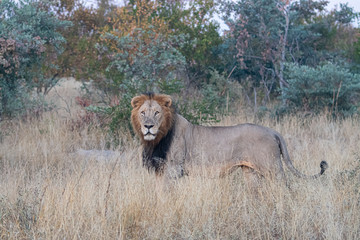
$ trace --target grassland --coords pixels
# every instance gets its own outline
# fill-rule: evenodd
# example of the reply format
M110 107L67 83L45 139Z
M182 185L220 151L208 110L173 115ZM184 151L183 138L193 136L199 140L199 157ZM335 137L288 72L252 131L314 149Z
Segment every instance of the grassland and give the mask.
M99 130L87 131L86 127L81 130L73 130L71 121L66 121L55 113L38 120L19 122L2 123L1 128L0 159L0 239L360 239L360 137L359 118L350 118L336 121L330 120L324 115L303 119L296 117L288 117L280 121L267 118L257 123L276 129L283 135L287 142L289 151L295 166L304 173L313 174L319 172L319 161L324 160L328 161L330 168L320 180L299 180L287 172L291 188L268 181L255 193L244 184L240 170L232 175L222 179L207 178L203 176L191 176L178 181L170 191L160 194L155 190L156 178L143 169L139 160L139 142L127 134L123 134L125 144L117 149L119 155L106 160L76 153L78 149L105 149L105 136ZM224 118L220 124L227 125L254 121L242 112L236 116Z

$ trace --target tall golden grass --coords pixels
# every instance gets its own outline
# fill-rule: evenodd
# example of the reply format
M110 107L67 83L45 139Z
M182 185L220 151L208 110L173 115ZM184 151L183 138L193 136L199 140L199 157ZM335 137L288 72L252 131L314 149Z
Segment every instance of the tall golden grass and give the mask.
M359 119L355 118L333 121L322 115L303 120L294 116L278 121L268 118L258 123L278 130L286 139L289 151L295 166L304 173L313 174L320 170L319 164L322 159L328 161L330 167L324 176L317 180L302 180L294 177L287 171L290 187L272 182L266 182L255 192L247 187L242 178L240 170L228 177L219 179L207 178L203 176L191 176L181 179L167 192L156 192L156 177L144 169L139 160L139 144L131 136L123 135L128 142L118 149L119 156L105 161L89 156L76 154L77 149L105 149L105 137L101 131L78 131L72 129L69 122L63 121L53 114L38 121L3 123L1 127L0 162L0 239L7 239L360 239L360 155L359 150L360 136ZM249 121L245 115L224 118L221 124L230 125Z

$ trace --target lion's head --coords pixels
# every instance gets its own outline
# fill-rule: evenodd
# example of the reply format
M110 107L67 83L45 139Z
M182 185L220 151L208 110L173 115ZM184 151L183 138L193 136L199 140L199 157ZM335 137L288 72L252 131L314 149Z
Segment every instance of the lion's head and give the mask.
M174 109L172 105L172 101L171 97L167 95L155 94L150 93L134 97L131 102L133 109L131 113L131 121L135 132L140 136L141 140L145 143L150 143L155 145L160 142L163 137L167 135L168 131L172 128L174 119Z

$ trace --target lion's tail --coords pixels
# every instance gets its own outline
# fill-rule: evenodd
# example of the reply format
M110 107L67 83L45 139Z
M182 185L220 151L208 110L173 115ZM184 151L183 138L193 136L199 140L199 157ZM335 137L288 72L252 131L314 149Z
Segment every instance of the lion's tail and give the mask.
M320 166L321 170L318 174L312 175L306 175L297 170L294 166L291 160L284 140L281 135L277 134L276 133L276 138L278 142L281 152L282 155L286 165L290 170L295 175L298 177L308 179L314 179L319 177L325 172L328 167L328 163L325 161L321 161Z

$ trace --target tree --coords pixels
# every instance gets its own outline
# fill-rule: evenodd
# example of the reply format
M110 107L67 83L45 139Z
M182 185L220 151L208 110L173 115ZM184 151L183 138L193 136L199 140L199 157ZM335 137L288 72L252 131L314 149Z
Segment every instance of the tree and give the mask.
M181 36L167 36L154 32L150 27L148 30L136 29L130 34L122 37L115 36L109 33L104 35L104 39L111 39L112 44L115 41L117 50L114 52L109 51L112 55L110 64L106 70L110 70L114 68L123 74L123 82L119 83L120 88L127 86L124 90L128 91L130 86L133 94L138 94L145 92L153 91L158 92L163 84L164 84L177 78L177 73L184 70L185 59L176 47L182 43L183 39Z
M304 14L302 9L305 8L294 4L294 15L293 19L294 25L291 30L292 32L292 42L289 42L289 51L292 55L292 60L301 64L305 64L313 67L322 62L337 59L336 61L350 60L354 51L354 44L357 40L357 30L350 24L358 16L353 11L353 9L344 4L340 4L340 9L332 9L329 13L320 11L324 8L315 2L311 6L318 7L320 14L312 11L312 14ZM299 40L297 36L303 36Z
M223 2L223 7L227 12L225 19L230 27L229 38L234 38L235 46L234 52L237 63L240 69L247 73L247 78L251 80L254 89L262 85L265 93L265 99L269 100L269 95L276 80L279 85L281 94L284 87L287 83L283 76L284 64L286 61L286 56L288 37L288 33L290 25L290 2L278 0L242 0L235 3L231 1ZM232 16L236 16L234 20Z
M308 113L317 113L326 110L331 114L336 114L347 115L355 113L360 94L360 75L356 74L353 74L347 69L338 65L329 62L314 68L306 66L301 66L294 64L287 64L286 77L289 83L288 87L284 88L284 98L288 104L286 110L291 112L302 111Z
M162 0L152 1L144 1L134 0L129 2L124 6L116 9L115 13L112 17L111 22L112 26L104 29L103 33L108 32L121 37L132 33L135 28L139 28L146 30L151 26L152 30L165 36L184 36L184 43L179 50L186 57L188 78L192 82L199 86L201 82L208 77L208 69L218 64L217 56L214 52L215 47L220 44L222 40L217 30L219 25L211 20L215 7L214 0L178 1L166 1Z
M60 66L57 74L64 77L73 76L77 79L86 81L94 79L101 79L109 62L105 58L101 59L96 48L96 44L100 41L100 37L104 28L111 26L109 19L114 14L115 8L110 2L109 0L97 0L97 7L86 5L82 0L52 0L49 11L55 11L59 19L70 21L74 24L65 30L60 32L67 40L64 46L64 53L58 58L56 63Z
M167 24L170 30L170 34L177 35L183 34L185 37L185 43L180 50L183 55L185 56L187 64L187 71L188 77L191 83L196 86L201 86L202 83L209 81L211 69L216 68L224 69L219 63L219 56L216 51L217 48L223 41L218 31L219 27L218 23L212 20L216 7L215 0L177 1L170 1L160 0L159 16L163 18Z
M43 11L44 3L41 2L28 0L17 3L9 0L0 1L0 66L0 90L1 106L0 111L1 115L11 117L22 113L32 107L31 92L35 89L38 93L42 92L46 94L50 88L56 84L55 76L46 74L47 69L54 69L57 67L48 59L56 59L62 51L61 44L66 41L58 31L58 30L69 26L69 22L58 20L52 12Z
M227 42L232 42L235 47L229 49L237 63L238 69L233 76L241 76L242 84L246 84L253 88L255 93L257 88L262 87L263 100L268 101L271 93L281 95L285 105L283 92L288 85L287 79L283 77L286 62L294 62L300 64L304 64L315 67L320 63L328 61L347 61L354 51L354 44L357 38L355 32L349 23L357 16L352 9L340 4L340 10L335 10L329 13L324 12L328 1L302 0L298 1L278 0L241 0L236 3L232 1L223 1L222 6L225 13L225 19L231 30L226 34ZM234 67L234 61L227 65Z

